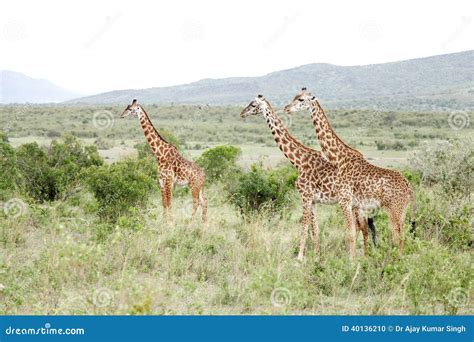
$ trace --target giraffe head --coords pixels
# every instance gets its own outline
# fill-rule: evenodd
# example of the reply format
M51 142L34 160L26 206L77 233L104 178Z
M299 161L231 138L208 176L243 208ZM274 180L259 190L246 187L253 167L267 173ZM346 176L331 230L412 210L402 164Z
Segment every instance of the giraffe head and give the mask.
M289 114L293 112L300 111L302 111L310 108L310 102L316 99L316 97L311 94L306 88L302 88L301 92L297 94L291 102L287 105L286 105L284 109L285 113Z
M268 107L268 104L263 95L259 95L245 107L240 114L241 118L244 118L251 115L255 115L262 114L264 110Z
M126 107L121 116L121 118L136 116L140 118L142 111L141 106L138 104L136 99L133 99L132 104L130 104Z

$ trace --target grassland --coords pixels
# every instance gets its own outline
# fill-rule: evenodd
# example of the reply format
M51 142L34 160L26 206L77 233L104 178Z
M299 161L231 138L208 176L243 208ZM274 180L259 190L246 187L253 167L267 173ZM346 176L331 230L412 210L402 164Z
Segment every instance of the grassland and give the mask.
M21 215L0 214L0 313L5 314L422 314L472 314L472 248L454 247L444 241L439 232L421 226L418 237L406 235L406 252L401 258L392 244L386 216L378 215L375 222L380 236L379 247L371 248L369 257L360 256L352 263L348 259L341 213L336 206L318 206L322 249L319 259L310 251L305 263L297 263L296 258L301 212L298 205L279 216L263 212L245 219L228 202L224 184L216 183L206 188L209 207L209 226L190 220L191 203L188 195L177 195L174 200L172 225L162 221L161 195L154 191L146 208L139 208L135 218L107 226L98 219L95 200L86 187L64 200L41 203L22 197ZM98 144L100 154L110 163L135 154L134 144L143 143L143 135L136 120L118 120L122 107L34 106L0 107L0 124L14 147L33 140L46 145L52 140L69 131L88 144ZM342 110L328 112L337 131L346 141L362 150L373 163L402 169L409 166L408 157L422 145L449 140L465 141L472 136L472 126L454 127L449 113L423 113L381 112L374 109L366 111ZM270 168L283 160L262 117L240 120L237 107L147 106L147 110L157 128L172 132L181 142L184 155L192 159L198 156L207 148L222 144L238 145L243 152L239 163L245 167L256 161L262 161ZM292 133L303 142L318 148L308 114L299 113L284 119ZM436 187L415 188L420 199L421 222L427 222L440 201ZM445 211L446 221L454 219ZM357 249L362 254L362 240Z

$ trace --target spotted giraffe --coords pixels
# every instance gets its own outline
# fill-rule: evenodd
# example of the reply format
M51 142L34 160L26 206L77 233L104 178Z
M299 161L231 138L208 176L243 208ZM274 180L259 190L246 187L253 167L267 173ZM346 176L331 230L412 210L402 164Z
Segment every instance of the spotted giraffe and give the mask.
M334 132L324 111L315 96L303 88L284 109L286 113L310 109L313 124L323 152L329 160L337 169L337 176L338 200L344 215L345 224L348 230L348 239L351 259L356 256L356 213L380 207L387 211L389 218L394 242L398 245L400 255L403 251L403 224L408 205L412 204L413 210L414 194L408 181L397 171L378 167L369 163L359 151L349 146Z
M169 221L172 202L172 190L175 184L186 185L190 188L193 200L193 207L192 216L194 217L198 207L201 206L202 212L202 221L207 222L207 210L206 199L204 194L205 172L197 165L187 160L180 155L176 147L164 139L154 127L149 117L141 105L138 104L135 98L131 104L126 107L121 116L123 118L136 116L139 120L146 139L158 163L159 183L162 195L162 203L166 219Z
M278 146L285 156L295 167L299 173L296 183L296 187L301 196L303 204L303 211L302 226L298 256L298 260L303 260L305 253L306 241L310 225L312 229L310 233L313 243L315 253L319 254L319 229L315 212L313 210L313 203L332 204L337 203L336 176L336 168L319 152L304 145L290 135L287 129L273 109L271 105L262 95L258 95L241 113L242 118L249 116L262 114L265 118L275 140ZM364 244L365 252L368 253L368 227L367 220L362 221L358 219L356 224L358 230L362 231L364 238ZM371 221L371 230L375 231L375 227Z

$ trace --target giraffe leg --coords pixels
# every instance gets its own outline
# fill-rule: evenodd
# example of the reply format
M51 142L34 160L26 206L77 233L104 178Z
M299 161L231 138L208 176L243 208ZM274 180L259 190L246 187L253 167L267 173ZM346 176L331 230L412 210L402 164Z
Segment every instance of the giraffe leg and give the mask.
M163 183L162 187L161 185L160 187L162 198L163 214L166 220L168 217L168 205L166 192L166 188Z
M319 258L320 250L320 245L319 234L320 234L318 222L317 217L316 210L312 210L312 206L310 203L311 207L310 206L311 214L311 220L312 232L311 236L312 238L314 251L315 255Z
M398 247L400 255L404 254L403 253L404 244L403 239L403 229L404 215L403 210L390 209L388 215L389 213L389 218L392 231L392 237L394 242Z
M207 200L205 196L203 188L201 188L199 193L199 197L202 211L202 221L203 223L207 223Z
M343 200L339 203L343 212L344 219L346 227L348 231L348 242L351 261L356 257L356 226L353 214L351 199L347 200Z
M194 219L195 215L196 212L199 205L199 194L200 190L197 186L193 185L191 188L193 202L192 219Z
M298 257L297 256L298 261L303 261L305 253L307 236L308 234L309 226L311 222L311 218L312 214L311 209L311 201L304 201L303 204L303 208L302 227L300 241Z
M162 196L164 205L165 213L165 217L167 221L171 221L171 217L172 199L172 193L173 183L171 179L166 179L164 183L164 191L162 191Z

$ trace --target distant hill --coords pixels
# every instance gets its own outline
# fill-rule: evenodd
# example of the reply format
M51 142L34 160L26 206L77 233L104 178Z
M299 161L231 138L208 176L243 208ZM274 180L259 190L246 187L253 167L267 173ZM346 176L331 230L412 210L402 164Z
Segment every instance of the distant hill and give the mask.
M388 109L428 110L461 109L474 109L474 50L462 52L389 63L359 66L339 66L328 64L309 64L291 69L274 72L260 77L240 77L220 79L206 79L192 83L177 86L142 89L118 90L72 100L72 103L100 104L127 103L133 98L137 98L142 103L157 103L162 104L181 103L185 104L238 105L246 104L260 92L278 106L287 102L293 97L300 87L305 86L315 94L329 107L335 108L340 107L369 108L373 106L382 106Z
M37 79L31 78L23 74L17 72L2 70L4 71L0 71L0 103L4 104L9 103L38 103L61 102L72 99L80 95L61 88L46 80L42 79Z

